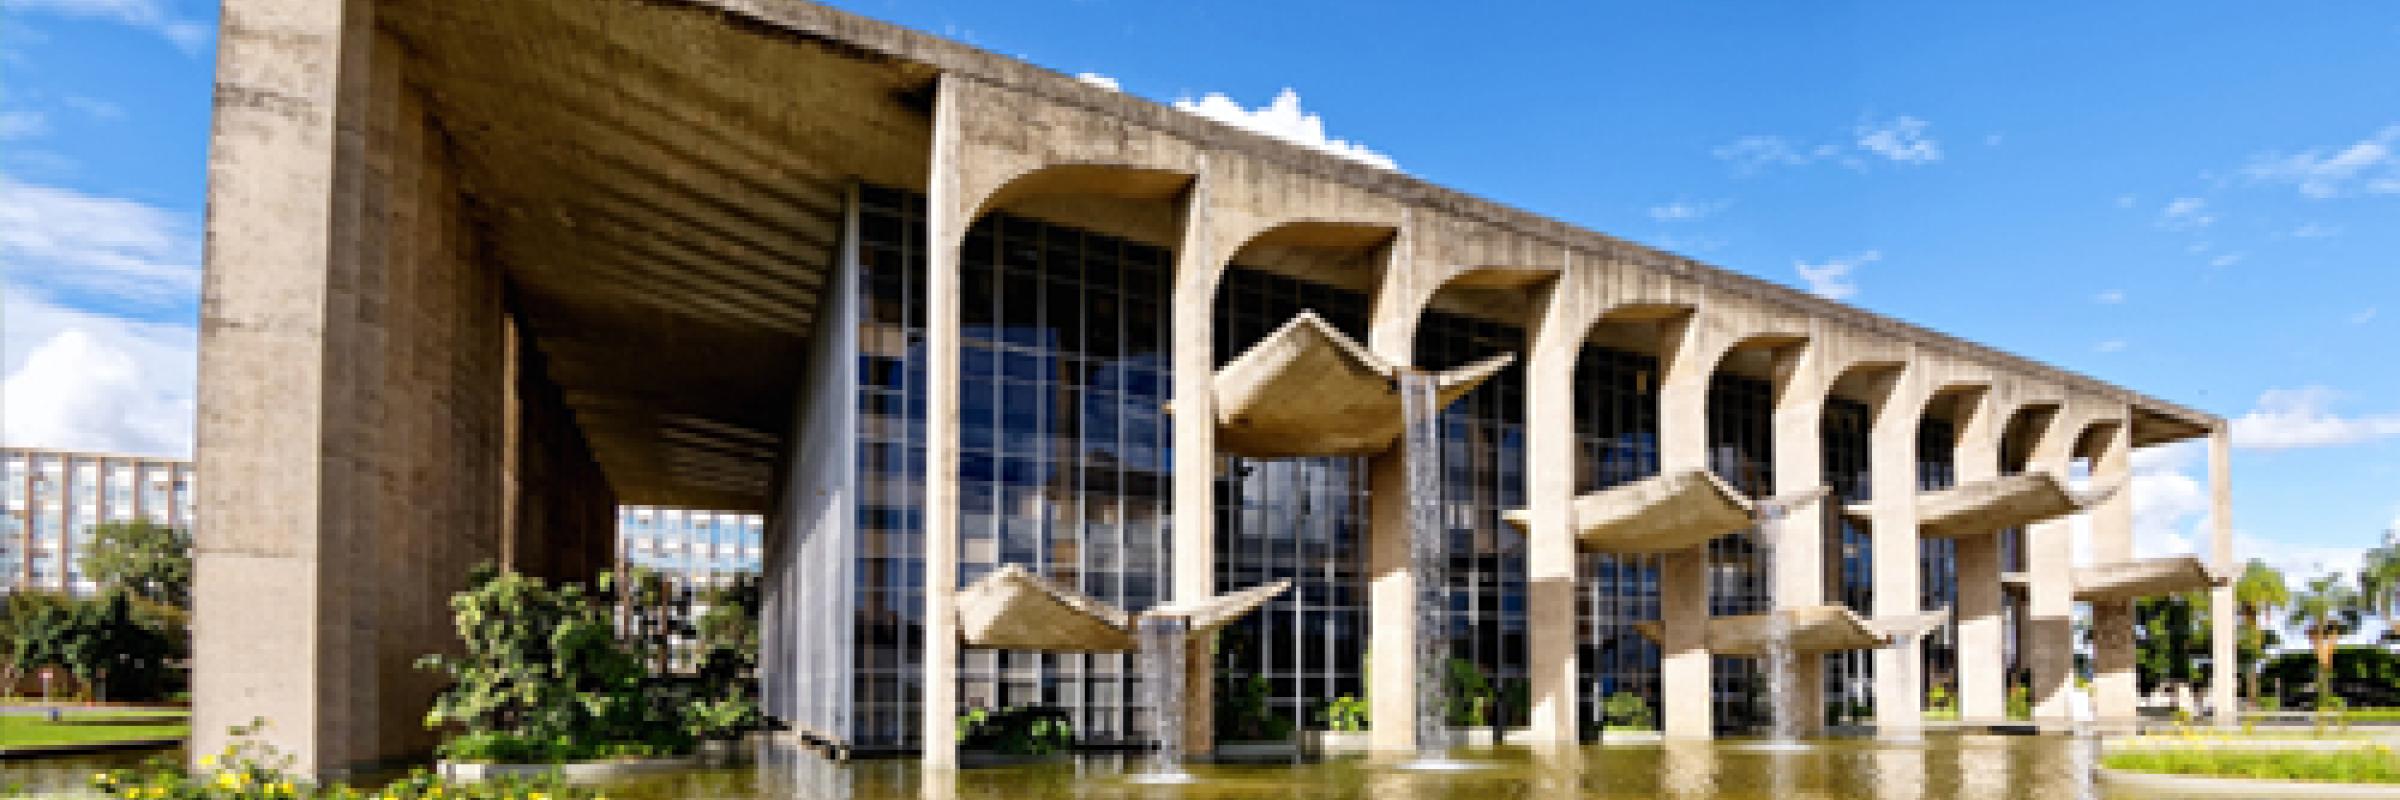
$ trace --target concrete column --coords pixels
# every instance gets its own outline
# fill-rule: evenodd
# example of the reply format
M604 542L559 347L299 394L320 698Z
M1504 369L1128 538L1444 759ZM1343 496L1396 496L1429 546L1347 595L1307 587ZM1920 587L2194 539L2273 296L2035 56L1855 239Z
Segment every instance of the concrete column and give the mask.
M2210 701L2218 725L2236 725L2239 721L2236 609L2232 585L2211 588L2210 599L2212 659ZM2209 467L2211 498L2212 562L2219 575L2237 577L2240 572L2233 546L2231 497L2229 428L2221 423L2212 429L2209 440Z
M1705 738L1713 735L1713 718L1710 653L1706 645L1709 606L1706 546L1662 555L1660 580L1661 648L1661 704L1663 735L1673 738ZM1659 443L1662 475L1706 468L1707 392L1715 353L1701 345L1705 327L1697 319L1685 324L1681 343L1666 354L1659 394Z
M2135 715L2137 689L2131 600L2093 602L2091 618L2094 648L2094 710L2097 718L2104 721L2130 721ZM2093 469L2092 482L2095 487L2117 486L2118 490L2091 512L2092 555L2096 563L2114 563L2133 558L2133 500L2130 479L2130 416L2108 427Z
M1416 579L1412 567L1405 435L1387 453L1369 459L1369 563L1370 577L1369 614L1368 693L1371 747L1380 750L1414 750L1417 714ZM1368 348L1378 356L1402 364L1412 364L1417 292L1412 253L1412 231L1404 226L1389 250L1369 332Z
M2006 717L2006 664L1999 532L1974 532L1956 540L1956 561L1958 640L1958 701L1962 720L1997 720ZM1999 473L1999 453L2005 422L1990 390L1979 393L1967 407L1954 456L1954 469L1958 484L1966 484L1996 479Z
M958 579L958 503L960 331L959 251L977 199L961 196L961 86L949 75L938 79L934 107L927 207L927 382L924 564L923 668L920 708L921 763L928 786L946 783L945 775L956 767L957 666L959 639L955 602Z
M1213 379L1215 364L1213 324L1215 290L1224 265L1211 236L1208 175L1203 171L1188 190L1171 310L1172 350L1172 482L1171 507L1173 555L1171 597L1178 602L1194 602L1216 593L1214 556L1216 456L1214 448ZM1205 754L1213 751L1214 638L1194 642L1186 660L1183 748L1187 754Z
M1823 406L1828 387L1822 374L1820 349L1813 343L1790 359L1773 412L1775 493L1782 496L1824 486L1822 448ZM1781 522L1781 534L1774 547L1774 597L1779 610L1824 604L1823 541L1827 515L1839 502L1829 496L1815 503L1791 509ZM1795 730L1804 736L1820 732L1823 722L1823 671L1825 659L1821 654L1806 654L1793 657L1791 683Z
M1578 562L1571 514L1576 485L1576 426L1574 403L1574 372L1588 320L1571 277L1562 276L1549 287L1534 327L1527 364L1526 490L1531 514L1527 550L1528 584L1528 638L1531 708L1528 729L1534 742L1571 745L1579 740L1577 593Z
M1920 367L1910 365L1891 378L1893 385L1876 409L1870 430L1872 602L1873 616L1880 621L1912 618L1922 612L1917 513L1917 440L1924 405ZM1875 723L1880 736L1907 738L1917 735L1922 727L1921 639L1873 652Z
M2073 531L2069 519L2059 518L2029 526L2025 540L2025 565L2028 576L2027 606L2020 633L2021 657L2030 673L2030 688L2034 719L2045 727L2063 727L2071 721L2067 695L2073 684ZM2027 468L2048 472L2063 480L2069 475L2074 440L2077 434L2063 410L2053 414L2036 444Z

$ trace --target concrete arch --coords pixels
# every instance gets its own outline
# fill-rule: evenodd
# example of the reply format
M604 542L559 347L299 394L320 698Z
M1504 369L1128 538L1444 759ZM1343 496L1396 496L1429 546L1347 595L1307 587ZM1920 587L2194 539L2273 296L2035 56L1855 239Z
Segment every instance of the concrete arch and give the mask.
M1117 161L1062 161L1041 163L1002 177L988 187L971 187L981 191L962 218L967 228L984 216L1010 204L1041 197L1084 196L1117 200L1174 201L1183 198L1198 177L1195 171L1148 164Z

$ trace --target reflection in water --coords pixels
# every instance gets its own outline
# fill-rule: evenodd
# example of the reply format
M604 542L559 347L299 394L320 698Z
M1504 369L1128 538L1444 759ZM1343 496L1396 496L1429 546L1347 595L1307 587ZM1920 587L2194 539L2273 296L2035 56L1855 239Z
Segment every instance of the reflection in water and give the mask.
M1520 798L1775 800L1843 799L1910 800L2000 799L2079 800L2113 797L2095 786L2090 775L2093 742L2063 737L1936 735L1916 746L1893 746L1869 740L1819 740L1805 752L1774 752L1743 747L1741 743L1679 742L1560 750L1512 748L1473 751L1472 759L1488 768L1469 772L1425 773L1394 769L1391 763L1363 758L1342 758L1301 765L1190 764L1196 784L1146 787L1128 779L1145 767L1142 755L1100 755L923 775L910 760L831 761L811 751L766 747L755 764L635 777L607 785L605 794L613 800L1227 800L1258 798L1397 800L1513 800ZM44 792L76 789L93 770L134 764L140 757L0 762L0 782L16 782Z

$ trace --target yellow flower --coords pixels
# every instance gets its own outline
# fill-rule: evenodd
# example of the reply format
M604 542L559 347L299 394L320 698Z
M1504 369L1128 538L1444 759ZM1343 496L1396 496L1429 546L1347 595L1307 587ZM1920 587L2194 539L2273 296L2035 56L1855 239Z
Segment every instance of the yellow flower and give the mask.
M199 762L202 767L213 767L217 761L216 755L203 755Z
M295 793L294 786L290 781L285 781L277 784L277 793L285 795L291 795Z
M217 782L220 787L229 790L238 788L241 784L241 779L234 773L227 772L218 774Z

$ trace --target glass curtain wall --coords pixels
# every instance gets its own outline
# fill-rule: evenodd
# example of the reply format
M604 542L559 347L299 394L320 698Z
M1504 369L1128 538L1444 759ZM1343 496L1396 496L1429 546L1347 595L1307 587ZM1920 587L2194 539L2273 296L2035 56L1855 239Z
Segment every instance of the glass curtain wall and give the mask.
M992 213L971 228L961 249L960 504L960 581L969 583L1003 563L1016 563L1110 604L1136 612L1158 601L1167 582L1169 428L1165 423L1170 256L1165 249L1010 215ZM923 198L909 193L869 187L860 192L861 324L855 746L867 749L913 746L916 738L922 655L925 293ZM970 649L961 654L959 696L964 706L1048 705L1068 710L1082 739L1098 744L1147 735L1146 715L1130 703L1136 694L1126 655L1044 654Z
M1655 721L1659 708L1660 653L1655 643L1637 633L1634 624L1659 618L1657 557L1580 553L1578 617L1579 729L1587 739L1595 735L1604 718L1603 710L1611 697L1623 694L1645 703ZM1659 406L1656 390L1657 360L1651 356L1586 345L1578 356L1573 383L1577 445L1576 494L1595 492L1659 473L1658 443Z
M1525 534L1500 516L1505 510L1524 508L1524 377L1521 365L1526 341L1522 327L1429 309L1423 316L1417 336L1415 363L1430 369L1448 369L1507 352L1520 358L1442 412L1442 513L1447 537L1449 594L1448 635L1452 653L1451 723L1461 725L1518 725L1528 716ZM1484 697L1469 697L1481 682Z
M1216 568L1220 588L1245 587L1282 579L1293 580L1293 588L1227 627L1218 638L1216 725L1230 735L1255 735L1263 720L1247 719L1226 706L1256 699L1285 726L1318 726L1326 703L1343 695L1364 698L1363 666L1367 643L1368 474L1366 458L1255 459L1221 455L1216 488ZM1363 293L1236 265L1224 272L1214 304L1215 355L1221 366L1306 309L1356 340L1365 340L1369 302Z
M1712 378L1707 419L1708 455L1711 470L1735 489L1756 501L1773 494L1773 387L1770 381L1720 373ZM1713 539L1707 546L1710 614L1716 616L1758 614L1770 610L1769 569L1757 547L1753 531L1743 531ZM1719 728L1742 730L1770 722L1763 666L1754 658L1713 657L1711 677L1714 720Z
M1821 505L1827 541L1823 549L1828 600L1844 605L1864 617L1872 616L1872 568L1870 533L1840 512L1848 504L1870 501L1870 412L1865 403L1834 396L1826 401L1822 429L1822 470L1832 493ZM1860 720L1872 713L1872 652L1844 651L1826 655L1824 696L1828 705L1826 723Z
M1955 455L1957 426L1949 419L1931 417L1921 420L1917 445L1917 488L1921 491L1947 489L1956 485ZM1958 595L1957 541L1949 538L1921 538L1919 544L1921 610L1955 609ZM1957 709L1957 619L1954 613L1926 639L1921 652L1921 686L1928 704L1939 693L1950 709Z

